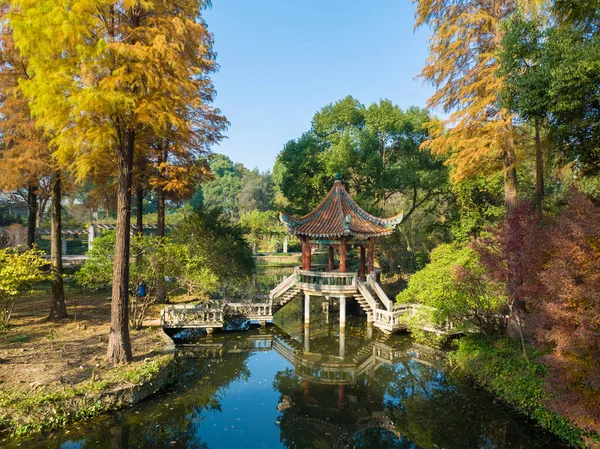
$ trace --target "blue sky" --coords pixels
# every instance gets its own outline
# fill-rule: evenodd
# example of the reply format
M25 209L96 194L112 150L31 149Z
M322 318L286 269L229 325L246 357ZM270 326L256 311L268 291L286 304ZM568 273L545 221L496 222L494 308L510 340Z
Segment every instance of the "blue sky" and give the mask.
M218 94L215 102L231 123L226 140L212 149L250 168L258 167L262 171L271 169L277 155L287 141L298 137L309 128L312 117L323 106L350 94L366 105L387 97L404 109L414 104L423 108L433 89L415 78L423 67L427 53L428 30L422 29L414 32L414 7L410 0L373 0L369 2L354 0L266 0L258 2L247 0L213 0L213 7L204 13L209 29L214 33L220 71L213 77Z

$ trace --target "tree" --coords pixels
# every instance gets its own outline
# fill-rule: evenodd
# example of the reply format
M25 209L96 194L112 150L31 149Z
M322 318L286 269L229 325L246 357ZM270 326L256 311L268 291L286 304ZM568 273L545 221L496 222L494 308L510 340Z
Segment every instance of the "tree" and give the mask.
M551 406L555 411L567 417L578 426L590 432L600 433L600 424L596 418L600 413L600 381L598 377L598 367L600 361L600 257L598 249L600 244L600 206L589 197L574 189L569 196L567 205L559 216L549 219L547 224L525 227L522 249L527 254L524 258L524 271L530 276L521 288L521 295L527 300L530 312L526 317L528 336L544 355L542 360L549 366L548 383L552 399Z
M24 252L20 252L14 249L0 249L0 320L3 326L8 326L17 300L24 293L32 290L34 284L43 280L46 278L42 270L46 263L42 256L42 253L36 250L28 250Z
M31 115L28 102L19 86L20 81L30 80L27 59L19 55L15 48L10 30L4 26L1 37L3 46L0 76L1 83L0 88L3 97L0 108L0 114L3 118L0 122L0 129L5 147L0 162L0 168L5 167L4 186L10 188L27 187L28 195L28 247L32 249L35 240L37 213L37 198L43 178L50 179L51 213L51 279L52 297L49 314L50 319L59 319L67 317L63 283L62 250L62 226L61 211L62 189L61 185L63 176L60 169L53 160L47 137L36 127Z
M564 153L578 168L578 175L592 174L597 175L600 171L600 130L597 125L600 120L600 102L599 98L600 74L600 31L598 27L599 13L598 0L575 1L571 0L556 0L553 9L557 19L553 26L547 32L548 36L545 46L547 50L547 66L551 68L551 84L549 92L552 101L550 126L552 140L558 150Z
M546 39L544 29L546 22L542 17L535 15L531 18L527 18L520 10L506 21L500 56L501 68L499 72L505 79L503 87L502 101L506 108L519 115L522 119L533 121L535 130L536 190L536 208L538 212L538 217L542 218L542 205L544 193L544 166L542 142L542 127L546 122L551 106L550 88L551 78L548 58L544 54L545 49L543 44Z
M36 127L33 119L31 118L27 100L19 88L19 79L28 79L27 61L19 55L15 48L10 29L5 25L0 30L0 39L2 43L2 50L0 54L0 125L0 134L2 138L2 146L0 150L0 171L4 174L0 180L0 188L7 190L15 190L23 188L27 190L28 220L27 247L32 248L35 243L37 225L36 225L38 206L37 197L40 190L40 179L49 174L49 154L47 141Z
M214 154L210 161L210 166L214 179L206 183L202 188L202 205L208 209L218 208L234 217L239 217L239 206L238 197L242 188L242 173L234 163L226 155Z
M252 250L245 237L245 230L239 224L232 222L231 217L219 209L212 209L204 210L200 209L187 216L174 234L174 241L188 245L189 249L188 257L197 267L200 263L217 277L220 292L214 291L209 293L228 297L245 291L249 284L250 277L254 271L255 265Z
M132 253L138 254L138 261L130 267L130 271L128 291L130 296L129 307L129 318L131 326L135 329L141 329L145 315L149 307L156 302L160 302L159 293L161 289L167 295L181 286L177 282L163 283L164 278L178 279L181 274L187 262L185 258L185 248L169 240L158 237L136 235L132 242ZM89 258L75 275L77 283L86 288L94 290L111 287L113 272L115 233L111 232L94 240L94 244L89 254ZM137 290L142 284L144 288L144 295ZM165 285L170 288L165 289Z
M200 12L205 5L202 0L191 0L177 3L153 1L111 1L71 0L66 3L53 0L14 0L9 18L18 49L29 59L34 77L21 84L39 125L52 136L59 162L72 167L80 180L106 156L116 161L118 185L117 198L117 226L111 312L111 326L107 355L111 363L129 362L132 358L128 325L128 301L131 191L134 150L141 134L153 129L159 136L167 125L182 132L203 128L204 115L215 112L210 106L215 91L208 76L216 69L211 37Z
M340 174L347 188L365 207L375 209L380 212L392 200L401 197L406 206L405 219L426 202L446 192L447 174L441 160L427 151L419 151L419 145L429 137L424 126L430 119L427 111L414 107L404 111L388 100L383 100L367 108L352 97L348 97L326 106L314 115L311 130L296 141L288 142L277 158L273 176L276 186L280 193L278 200L287 211L298 214L310 211L330 188L336 174Z

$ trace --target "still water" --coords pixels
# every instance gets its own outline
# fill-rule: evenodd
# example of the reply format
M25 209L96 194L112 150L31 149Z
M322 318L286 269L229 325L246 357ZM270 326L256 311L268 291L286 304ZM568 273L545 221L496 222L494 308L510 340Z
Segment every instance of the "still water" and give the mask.
M506 408L445 365L444 353L413 343L407 335L387 337L368 327L364 319L353 316L342 334L334 316L316 310L308 330L300 321L300 304L291 303L273 327L200 336L194 342L180 341L177 354L182 366L178 386L171 391L123 412L83 423L53 436L21 442L24 448L97 449L156 448L235 449L405 448L488 449L497 448L563 448L549 435Z

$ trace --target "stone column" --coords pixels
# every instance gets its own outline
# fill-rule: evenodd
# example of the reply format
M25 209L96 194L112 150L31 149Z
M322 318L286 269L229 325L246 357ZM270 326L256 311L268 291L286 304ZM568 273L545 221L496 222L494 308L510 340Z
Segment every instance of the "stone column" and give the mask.
M287 253L288 251L288 239L287 234L284 238L283 243L283 253Z
M304 352L306 353L310 352L310 327L309 323L305 323L304 328Z
M345 327L346 321L346 298L344 295L340 296L340 309L339 313L340 327Z
M367 330L366 335L367 339L371 339L373 335L373 325L372 321L367 320Z
M304 311L304 323L306 324L310 323L310 294L305 292Z
M95 237L95 233L94 226L92 225L90 225L88 229L88 251L90 251L92 249L93 241Z
M63 257L65 255L67 255L67 240L65 234L61 235L62 253Z
M345 356L345 327L340 327L339 344L339 357L344 358Z

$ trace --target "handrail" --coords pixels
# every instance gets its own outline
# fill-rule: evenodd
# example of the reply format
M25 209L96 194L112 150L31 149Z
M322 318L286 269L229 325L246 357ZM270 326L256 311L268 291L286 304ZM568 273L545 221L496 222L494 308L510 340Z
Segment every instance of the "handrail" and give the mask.
M375 277L370 274L367 277L367 281L369 285L373 290L382 302L385 307L386 307L387 311L393 311L394 307L394 302L388 298L388 297L379 284L375 281Z
M302 284L306 286L316 287L322 290L334 290L339 289L351 291L356 291L358 277L356 272L323 272L308 270L302 270L296 267L295 273L298 284Z
M272 301L287 291L291 286L295 284L296 280L296 275L294 272L278 285L270 291L269 297Z
M378 306L377 301L373 297L370 292L367 288L364 282L358 281L358 289L361 294L367 301L369 305L373 311L377 310Z

